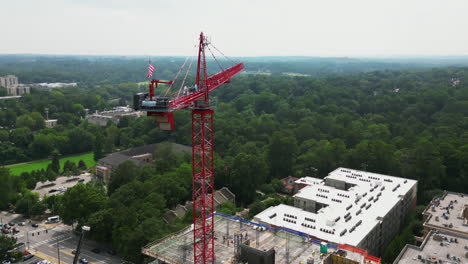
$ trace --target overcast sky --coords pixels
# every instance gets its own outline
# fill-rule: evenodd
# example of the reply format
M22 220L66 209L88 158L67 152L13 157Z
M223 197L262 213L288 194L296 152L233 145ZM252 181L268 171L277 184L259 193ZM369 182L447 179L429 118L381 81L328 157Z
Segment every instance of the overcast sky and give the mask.
M403 55L468 55L468 0L462 0L178 0L0 0L0 53L92 54L165 55L191 55L197 36L201 30L211 37L211 42L228 56L276 56L293 55L316 56L370 56Z

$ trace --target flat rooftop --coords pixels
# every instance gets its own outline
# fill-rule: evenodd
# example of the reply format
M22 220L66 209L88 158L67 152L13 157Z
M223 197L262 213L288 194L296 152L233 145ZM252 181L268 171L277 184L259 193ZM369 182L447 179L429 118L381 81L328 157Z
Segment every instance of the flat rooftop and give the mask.
M423 214L427 215L427 218L423 225L429 228L454 233L468 238L468 195L459 193L446 192L440 197L434 198L425 210Z
M308 185L299 191L294 197L316 201L327 206L314 213L293 206L281 205L271 207L256 215L253 220L263 223L289 228L321 239L339 244L348 244L356 247L375 226L379 224L382 218L418 183L414 180L343 168L338 168L322 180L308 177L303 180L299 179L296 183ZM344 182L351 187L344 191L324 184L327 179Z
M215 263L225 263L223 264L235 263L235 247L232 239L234 234L243 234L244 241L250 240L250 246L263 250L268 250L274 248L276 252L276 263L287 263L286 249L289 243L289 263L307 263L307 259L314 259L314 263L321 263L326 256L320 256L320 245L308 241L303 237L283 231L273 232L264 228L262 232L257 226L250 222L246 223L227 217L215 215ZM147 255L168 263L193 263L193 232L191 228L187 228L179 232L171 235L163 239L150 244L143 249L143 254ZM351 251L347 251L347 258L363 263L365 259L363 255ZM329 248L329 252L332 253L337 250ZM223 237L229 238L225 242Z
M429 263L468 263L468 239L458 236L443 232L439 232L433 231L426 236L426 238L423 242L420 247L410 245L406 245L400 254L394 262L394 264Z

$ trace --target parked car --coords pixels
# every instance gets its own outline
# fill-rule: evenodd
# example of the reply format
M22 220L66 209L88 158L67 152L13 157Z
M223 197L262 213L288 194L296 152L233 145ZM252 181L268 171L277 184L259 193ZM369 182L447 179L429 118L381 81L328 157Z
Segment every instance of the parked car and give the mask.
M97 254L101 253L100 252L100 249L98 248L93 248L92 251L93 252Z
M33 223L32 226L33 227L37 228L38 227L40 226L36 223Z
M51 193L56 192L59 190L55 189L52 189L47 192Z
M19 229L15 227L15 228L12 229L13 234L19 233L21 231Z
M111 255L116 255L117 254L116 250L112 249L110 249L106 252Z
M15 224L15 223L11 221L12 222L7 223L11 226L14 226Z
M78 261L83 264L88 264L89 262L86 258L82 258Z
M10 229L11 227L11 226L7 224L6 223L3 227L7 229Z
M25 222L21 222L17 225L21 226L25 226Z
M79 179L78 182L84 182L86 180L84 179Z
M3 228L2 231L5 235L6 234L10 233L10 230L6 228Z
M10 264L12 263L8 260L5 260L1 263L4 264Z
M30 253L28 254L23 256L23 261L33 258L34 256L34 255Z
M14 247L14 248L18 248L25 245L25 243L23 242L19 242L21 243L17 243Z

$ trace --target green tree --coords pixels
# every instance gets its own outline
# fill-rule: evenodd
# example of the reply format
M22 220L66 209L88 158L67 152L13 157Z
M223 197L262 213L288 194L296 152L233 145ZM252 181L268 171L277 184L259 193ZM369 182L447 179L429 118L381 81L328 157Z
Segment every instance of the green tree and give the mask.
M57 150L53 150L51 154L51 167L50 165L51 170L57 174L58 175L60 171L60 164L59 160L60 154Z
M267 171L267 166L264 160L254 155L242 153L239 153L234 159L231 166L231 170L233 181L232 191L236 194L236 198L240 200L242 204L248 204L252 202L255 194L255 190L257 186L266 181Z
M33 130L35 127L35 122L33 118L29 115L27 115L26 114L18 117L16 121L16 127L19 128L27 128L31 130Z
M104 138L101 133L98 133L94 142L93 148L94 160L97 161L102 158L104 157Z
M33 138L30 129L26 127L22 127L12 130L12 131L10 135L10 139L15 145L16 146L20 148L27 149L27 146L31 143Z
M236 206L232 203L228 202L225 202L219 205L221 206L216 210L218 211L227 214L231 215L235 215L237 210Z
M35 130L39 130L44 128L45 126L45 120L42 115L38 112L32 112L30 116L33 119L34 123L33 129Z
M61 205L60 214L65 224L72 224L76 223L80 226L86 224L89 217L94 213L100 210L105 208L107 203L107 198L104 193L103 190L97 187L90 183L84 184L80 183L69 189L63 194Z
M79 160L78 167L79 169L83 170L87 169L87 167L84 161L83 160Z
M274 177L285 177L292 174L296 155L298 151L297 140L292 136L285 136L281 133L275 132L270 139L270 143L268 147L268 157L270 165L270 174Z
M9 132L6 130L0 130L0 142L10 141L9 140Z
M140 168L131 161L126 161L122 163L116 168L116 169L112 171L108 186L108 192L109 196L117 190L121 186L134 180L140 175Z
M0 209L4 210L8 208L8 204L12 202L15 196L15 191L13 185L13 178L10 174L8 169L4 167L0 167L0 183L1 181L0 188Z
M13 249L16 244L17 240L17 238L16 237L12 237L2 234L0 234L0 259L4 260L5 259L9 256L9 254L8 250Z
M54 139L52 136L43 134L37 134L34 138L34 139L31 145L31 150L34 156L37 157L44 157L50 154L54 148Z

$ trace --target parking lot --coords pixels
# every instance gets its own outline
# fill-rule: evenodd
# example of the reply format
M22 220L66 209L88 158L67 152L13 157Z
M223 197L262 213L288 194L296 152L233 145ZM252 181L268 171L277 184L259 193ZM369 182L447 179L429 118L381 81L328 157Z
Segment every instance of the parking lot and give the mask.
M61 264L71 264L75 255L71 252L76 249L79 238L72 230L71 226L68 226L61 223L47 224L43 221L30 221L24 218L20 215L6 212L0 212L0 220L3 225L12 222L15 224L12 228L18 228L19 232L15 234L9 233L8 236L13 236L17 238L17 243L25 243L18 249L22 251L26 250L35 255L34 258L28 260L23 263L34 263L40 260L46 260L55 263L59 263L59 258ZM85 239L81 249L80 258L86 258L91 263L101 264L106 263L124 263L117 255L112 255L107 252L110 248L105 246L99 245L89 240ZM92 252L93 249L100 249L99 253ZM24 222L24 227L18 224ZM37 228L32 225L37 223Z
M38 183L36 187L33 191L39 193L41 199L44 195L48 195L59 194L65 192L68 188L72 187L80 182L85 183L89 182L92 178L92 174L88 173L85 173L78 176L68 177L63 176L59 177L53 182L47 181L43 183Z

